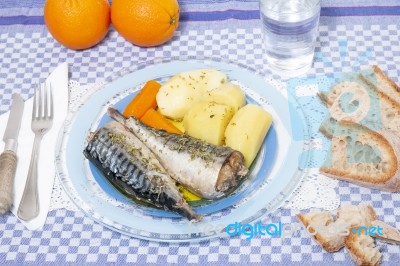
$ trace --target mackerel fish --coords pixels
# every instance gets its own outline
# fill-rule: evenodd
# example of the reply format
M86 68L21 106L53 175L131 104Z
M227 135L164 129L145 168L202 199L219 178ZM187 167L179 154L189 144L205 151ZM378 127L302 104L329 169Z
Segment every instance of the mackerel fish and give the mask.
M215 199L220 198L230 193L239 183L243 179L248 176L248 170L244 164L244 158L241 152L225 146L217 146L192 137L186 134L182 135L170 133L147 126L134 117L126 118L113 107L108 107L108 114L109 116L123 125L127 128L149 148L155 155L168 174L179 183L197 195L205 199Z
M152 152L133 134L129 131L121 124L114 121L112 121L104 126L89 134L86 147L83 152L86 158L97 166L104 174L109 181L124 194L135 200L149 204L156 207L175 212L181 215L191 221L199 221L202 216L194 212L190 205L186 202L178 188L175 181L171 178Z

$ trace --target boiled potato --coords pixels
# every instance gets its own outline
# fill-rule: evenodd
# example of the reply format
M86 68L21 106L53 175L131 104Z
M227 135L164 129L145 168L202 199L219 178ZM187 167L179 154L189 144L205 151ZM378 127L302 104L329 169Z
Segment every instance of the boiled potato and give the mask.
M227 78L226 74L215 69L200 69L182 72L178 75L184 80L185 80L188 86L194 86L199 88L206 92L213 90L217 88L222 84L227 83Z
M199 102L189 109L185 116L183 121L185 130L186 133L191 136L205 141L212 144L218 145L222 145L224 142L224 133L227 125L234 114L234 111L232 107L211 102Z
M177 128L182 132L183 132L184 134L185 130L183 123L183 120L178 121L174 120L173 120L166 118L169 122L170 122Z
M163 84L160 89L156 96L156 99L159 110L162 115L175 120L179 120L183 118L188 109L196 103L203 98L204 92L202 88L193 86L188 86L186 82L180 75L175 76Z
M239 86L229 82L223 84L217 88L206 93L206 95L205 99L208 101L216 102L217 103L227 105L233 107L235 112L239 110L240 108L244 106L246 99L245 100L245 95L241 88Z
M247 104L236 112L236 113L230 121L225 131L225 144L230 147L241 152L244 156L245 160L245 164L248 168L253 161L257 154L270 127L272 123L272 116L266 111L259 106L252 104Z
M199 69L190 71L183 72L174 76L162 85L156 97L158 107L159 107L161 114L172 119L177 120L182 119L187 111L196 103L202 100L206 92L217 88L222 84L227 82L227 76L223 73L214 69Z

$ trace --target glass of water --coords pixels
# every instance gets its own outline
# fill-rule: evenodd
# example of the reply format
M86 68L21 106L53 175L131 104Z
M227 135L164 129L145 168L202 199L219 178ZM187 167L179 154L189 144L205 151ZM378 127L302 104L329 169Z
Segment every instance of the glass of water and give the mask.
M272 71L284 77L292 77L299 76L306 73L311 67L313 62L315 45L318 33L318 29L320 13L320 0L260 0L260 9L263 32L263 39L268 63Z

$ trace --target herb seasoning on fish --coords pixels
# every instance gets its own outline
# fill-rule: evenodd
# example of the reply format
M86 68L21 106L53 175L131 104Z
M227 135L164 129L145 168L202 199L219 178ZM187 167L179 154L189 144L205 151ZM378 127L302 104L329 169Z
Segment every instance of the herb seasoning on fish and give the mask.
M133 117L127 119L115 109L109 106L108 111L109 116L126 127L150 149L170 176L178 182L199 196L206 199L214 199L222 197L231 192L248 173L248 169L245 167L242 153L225 146L217 146L189 136L188 134L181 135L170 133L163 130L158 130L145 125Z
M174 180L170 177L154 155L138 138L119 123L112 121L94 132L89 134L88 143L84 151L84 155L100 169L102 170L108 180L117 188L134 199L157 207L176 212L190 220L199 221L202 217L194 212L189 204L185 201Z

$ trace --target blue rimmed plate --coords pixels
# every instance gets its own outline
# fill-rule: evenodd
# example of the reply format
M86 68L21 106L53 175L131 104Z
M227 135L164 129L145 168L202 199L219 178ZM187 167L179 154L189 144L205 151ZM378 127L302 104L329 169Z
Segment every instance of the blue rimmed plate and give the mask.
M62 185L69 197L87 216L112 229L131 236L156 241L194 241L226 236L225 227L235 222L244 223L252 222L277 209L289 198L305 174L299 167L299 158L303 151L303 141L293 141L291 134L304 134L306 127L291 128L289 110L299 110L293 101L288 102L277 89L272 86L264 77L253 70L233 62L207 58L174 58L172 59L159 59L144 63L115 73L102 83L95 86L72 107L59 138L56 154L56 169ZM264 141L257 157L251 168L251 175L233 193L219 200L202 202L193 208L199 213L204 214L204 219L197 223L191 223L173 213L138 204L117 191L93 165L86 160L82 152L85 146L87 134L109 121L105 110L111 104L121 111L148 79L155 79L161 82L180 72L202 68L214 68L227 74L228 80L237 84L246 92L247 102L258 104L271 113L274 122ZM293 113L298 115L298 121L305 121L301 111Z

